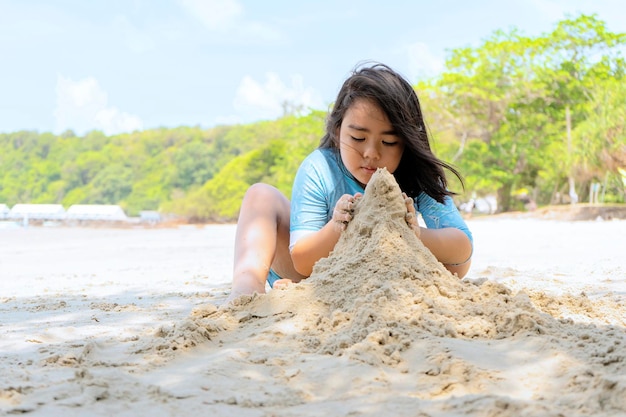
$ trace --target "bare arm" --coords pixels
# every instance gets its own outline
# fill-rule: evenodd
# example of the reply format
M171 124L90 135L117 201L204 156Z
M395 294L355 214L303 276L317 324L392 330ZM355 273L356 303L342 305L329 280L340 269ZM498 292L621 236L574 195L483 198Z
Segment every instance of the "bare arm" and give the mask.
M345 193L337 202L334 210L332 219L321 229L317 231L302 237L296 242L291 251L291 255L294 267L298 273L307 277L311 275L315 263L320 259L328 256L334 248L340 237L342 231L345 230L347 223L352 220L353 208L356 201L363 195L358 193L353 196Z
M431 229L419 227L417 221L415 208L413 205L413 200L403 193L403 197L407 208L407 223L412 229L416 235L433 254L451 273L456 274L461 278L465 276L471 266L472 244L466 234L461 230L454 227L449 227L438 229Z
M455 228L449 227L450 228L434 229L420 228L420 238L424 244L433 254L451 273L456 273L461 278L465 276L471 265L470 257L472 253L472 246L466 234L460 230Z
M294 266L297 272L307 277L311 275L315 263L320 259L328 256L335 246L338 241L341 234L341 228L331 220L331 221L318 231L302 237L297 242L292 249L291 255Z

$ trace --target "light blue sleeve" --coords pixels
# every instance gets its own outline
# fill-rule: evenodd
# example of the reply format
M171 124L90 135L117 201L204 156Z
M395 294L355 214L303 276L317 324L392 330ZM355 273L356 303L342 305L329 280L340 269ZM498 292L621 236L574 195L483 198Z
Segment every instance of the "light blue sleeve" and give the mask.
M363 188L352 178L347 175L344 171L337 152L328 148L326 149L317 149L308 156L299 167L294 180L291 199L290 232L290 250L294 246L296 241L308 234L313 233L323 228L330 220L336 203L342 195L347 194L353 195L358 192L363 193Z
M444 200L444 205L438 202L427 194L422 192L416 199L416 210L421 213L422 217L428 228L438 229L452 227L456 228L464 232L468 237L473 248L473 238L471 232L467 226L459 211L455 205L453 200L450 196L446 196Z
M296 174L292 188L290 228L291 232L304 230L309 231L316 231L321 229L328 222L330 210L328 199L327 181L324 180L323 171L320 166L320 161L316 161L318 155L310 155L302 164Z

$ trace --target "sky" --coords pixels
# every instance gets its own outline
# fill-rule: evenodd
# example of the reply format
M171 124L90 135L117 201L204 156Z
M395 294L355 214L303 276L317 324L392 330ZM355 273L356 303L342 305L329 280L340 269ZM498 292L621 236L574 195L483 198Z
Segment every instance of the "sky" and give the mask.
M379 61L392 67L413 83L442 72L448 52L460 47L477 47L497 30L517 29L526 35L537 36L551 31L560 19L594 13L614 32L626 32L626 3L622 0L437 0L301 0L0 0L0 133L30 130L59 134L69 129L80 135L97 128L107 135L162 127L199 126L207 128L222 124L247 123L281 117L286 102L307 109L327 110L346 77L360 61Z

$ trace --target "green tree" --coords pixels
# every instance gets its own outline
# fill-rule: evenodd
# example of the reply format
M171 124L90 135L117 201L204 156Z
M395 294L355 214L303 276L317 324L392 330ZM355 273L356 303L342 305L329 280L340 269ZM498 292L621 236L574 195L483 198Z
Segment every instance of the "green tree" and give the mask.
M585 184L588 191L591 183L604 183L605 188L613 186L616 192L614 196L608 198L614 201L624 202L624 190L619 169L626 169L626 106L626 85L622 79L610 78L598 84L593 91L591 100L587 102L584 111L585 117L577 126L573 133L573 159L576 169L577 178Z
M452 154L449 140L445 152L465 173L469 188L482 193L497 191L500 210L507 210L513 207L512 195L516 189L525 188L539 189L549 183L558 184L564 174L573 187L576 161L571 128L585 117L585 107L593 95L593 88L602 80L621 79L625 67L616 47L624 43L623 35L608 32L603 23L594 16L582 15L575 19L569 19L559 23L554 31L536 38L523 37L515 29L507 33L498 31L477 48L463 48L452 51L443 74L437 81L417 86L428 92L427 101L435 105L433 120L438 124L437 131L445 137L456 136L457 150Z
M561 156L554 161L561 167L561 176L567 176L569 192L573 202L578 201L578 193L576 189L576 176L584 172L584 167L590 165L591 160L595 158L595 154L584 152L577 144L572 132L587 116L585 109L592 100L598 86L612 79L621 80L624 74L624 62L620 55L620 47L626 43L626 34L609 32L604 22L598 19L596 15L581 15L575 18L566 19L558 23L555 30L539 38L539 49L542 54L543 65L538 69L538 79L550 93L544 97L544 112L554 118L554 122L562 126L561 140L555 140L559 145L552 147Z
M481 193L497 192L499 207L507 211L511 205L511 192L525 173L535 170L534 162L530 155L538 151L538 143L532 140L532 135L522 133L529 130L521 120L524 115L524 106L543 93L533 81L533 65L536 58L534 41L513 30L509 33L498 31L478 48L463 48L452 51L446 65L446 70L435 85L436 89L430 88L430 101L438 103L440 111L438 121L447 131L452 132L458 139L458 148L450 162L457 163L466 176L468 188Z

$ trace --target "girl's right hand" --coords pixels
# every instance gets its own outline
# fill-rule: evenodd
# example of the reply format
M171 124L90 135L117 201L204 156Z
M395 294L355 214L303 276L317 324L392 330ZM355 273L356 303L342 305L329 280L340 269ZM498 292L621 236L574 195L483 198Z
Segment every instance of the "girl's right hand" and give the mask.
M362 193L358 193L353 196L348 194L344 194L337 202L333 212L333 215L331 220L340 232L345 230L348 223L352 220L353 216L354 208L357 200L362 197Z

